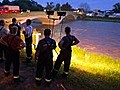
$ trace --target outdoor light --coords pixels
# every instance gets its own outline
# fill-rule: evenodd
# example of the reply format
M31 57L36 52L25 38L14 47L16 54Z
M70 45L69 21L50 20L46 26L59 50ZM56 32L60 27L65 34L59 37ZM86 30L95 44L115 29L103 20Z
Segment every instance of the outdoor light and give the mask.
M47 14L49 19L50 17L50 15L54 15L54 11L46 11L46 16Z
M62 12L58 11L57 14L59 16L65 16L66 14L66 12Z
M59 20L60 18L61 20L61 16L65 16L66 14L66 12L62 12L58 11L57 14L59 17L60 15Z
M53 20L53 27L52 27L52 37L53 37L54 22L55 22L55 20L60 20L62 16L65 16L66 15L66 12L63 12L63 11L61 12L61 11L59 11L57 12L57 16L59 16L59 18L52 18L49 16L54 15L54 11L46 11L46 15L48 15L48 19L49 19L49 28L50 28L50 19ZM62 29L62 25L63 25L63 20L62 20L61 29ZM61 32L60 32L60 37L61 37ZM62 31L62 30L61 31Z
M49 15L54 15L54 11L46 11L46 14Z

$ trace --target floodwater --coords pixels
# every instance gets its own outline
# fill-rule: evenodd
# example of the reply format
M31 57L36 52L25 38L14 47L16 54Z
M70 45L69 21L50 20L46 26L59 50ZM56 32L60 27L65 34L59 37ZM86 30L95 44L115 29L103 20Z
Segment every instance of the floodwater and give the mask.
M63 23L62 29L59 27L61 27L60 25L55 27L55 31L57 29L59 29L59 32L61 29L63 33L63 31L66 26L70 26L72 28L72 32L71 33L77 37L80 41L79 45L78 46L88 51L92 52L99 53L110 56L114 58L120 59L120 23L109 22L105 22L89 21L75 21L73 22L68 23L64 24ZM64 35L62 32L62 36ZM60 36L59 34L58 36Z
M71 27L72 31L71 30L71 34L75 35L80 41L80 43L76 46L78 46L90 52L93 52L102 54L110 56L114 58L120 59L120 23L111 22L107 22L91 21L72 21L74 22L64 23L63 24L63 25L60 24L54 27L50 26L51 27L47 26L45 26L37 25L40 27L36 27L37 31L42 31L46 28L51 28L53 31L54 32L53 37L54 39L59 40L64 34L65 36L64 29L67 26ZM60 36L60 32L62 31L62 33Z

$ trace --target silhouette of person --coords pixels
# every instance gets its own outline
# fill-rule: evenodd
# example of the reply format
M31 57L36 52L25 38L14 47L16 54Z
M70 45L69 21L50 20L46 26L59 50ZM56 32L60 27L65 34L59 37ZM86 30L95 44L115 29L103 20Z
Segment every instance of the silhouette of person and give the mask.
M29 19L27 19L26 22L25 32L24 30L23 33L25 37L26 48L26 52L27 56L26 59L28 63L31 62L32 58L32 38L33 28L31 24L31 20Z
M75 36L70 34L71 30L70 27L66 27L65 30L66 36L63 37L58 44L60 49L61 49L60 52L60 54L58 56L56 62L55 60L54 68L52 72L53 77L55 77L57 74L59 70L62 63L63 61L64 63L64 71L62 75L64 76L62 77L67 77L68 75L69 70L71 61L71 55L72 51L71 46L75 45L79 43L79 41Z
M51 71L53 67L53 54L52 50L56 48L56 44L55 39L54 41L51 37L50 39L51 30L50 29L46 29L45 28L44 33L45 38L41 39L38 44L36 50L35 57L37 58L38 57L37 67L35 81L36 79L36 84L39 85L40 85L43 71L45 67L46 74L45 77L45 80L46 84L50 84L51 80L52 80L51 77Z
M12 32L12 28L13 26L17 26L18 28L17 36L21 37L20 36L20 33L21 29L20 25L18 25L16 18L12 18L12 24L9 25L10 34Z
M14 81L19 81L20 80L19 73L20 62L19 59L20 54L19 49L23 48L24 46L25 48L25 44L22 40L21 38L20 40L20 37L16 35L18 30L18 27L17 26L13 26L12 29L11 34L9 34L3 37L0 41L0 42L6 46L6 55L5 68L4 72L7 77L10 73L10 67L12 62L13 64L13 75Z
M0 20L0 39L8 34L10 32L3 26L5 25L5 21L4 20ZM3 46L0 42L0 62L4 61L4 59L3 59L5 56L5 49L4 44Z

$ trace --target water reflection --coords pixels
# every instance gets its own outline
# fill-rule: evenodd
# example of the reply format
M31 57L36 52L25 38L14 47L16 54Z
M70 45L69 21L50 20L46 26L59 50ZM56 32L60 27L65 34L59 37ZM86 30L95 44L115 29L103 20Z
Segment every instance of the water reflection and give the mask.
M120 26L119 28L120 24L120 23L107 22L103 22L87 21L74 21L76 22L71 22L63 25L63 27L68 26L70 26L72 29L72 34L76 35L77 37L81 42L79 45L80 47L85 49L89 51L100 53L108 55L112 56L110 57L119 58L120 60ZM55 30L60 29L60 26L56 26Z
M120 23L107 22L103 22L87 21L76 21L72 22L63 24L62 29L62 31L61 29L61 25L59 25L55 26L54 31L53 29L54 33L53 39L54 37L57 40L61 39L60 38L60 32L61 30L62 32L61 36L65 35L64 34L64 29L66 26L70 26L72 29L72 34L73 34L81 41L78 46L91 52L95 52L105 54L115 58L119 58L120 60L120 26L119 28L120 24ZM41 19L34 19L33 25L35 29L36 30L42 34L41 39L43 36L43 31L45 28L49 28L48 26L42 25L40 24L42 24L39 20ZM8 23L7 23L6 27L10 24ZM52 26L49 27L52 29Z

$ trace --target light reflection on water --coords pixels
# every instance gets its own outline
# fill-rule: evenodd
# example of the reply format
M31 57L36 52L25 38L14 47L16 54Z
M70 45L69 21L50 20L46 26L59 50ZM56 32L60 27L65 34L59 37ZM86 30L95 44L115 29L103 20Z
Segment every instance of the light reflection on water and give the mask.
M80 41L80 44L79 42L78 46L87 50L91 52L95 52L108 55L115 58L119 58L120 60L120 23L106 22L87 21L76 21L72 22L63 24L62 33L62 37L64 34L64 29L66 26L70 26L72 28L72 32L71 33L77 37ZM59 26L55 26L54 30L55 34L54 34L53 38L55 37L57 41L57 37L59 40L60 38L61 25L57 25ZM42 26L42 28L39 24L40 27L35 28L40 32L42 29L42 31L46 28L50 28L47 26ZM7 24L6 27L8 26ZM51 28L52 30L52 25Z
M89 51L105 54L115 58L119 58L120 60L120 23L107 22L103 22L89 21L73 21L75 22L71 22L63 25L63 29L62 32L64 29L64 27L69 26L72 28L72 34L73 34L81 41L78 46L80 46L80 47L85 49ZM60 29L60 26L56 26L55 29L55 30ZM64 35L63 33L62 35Z

